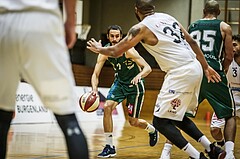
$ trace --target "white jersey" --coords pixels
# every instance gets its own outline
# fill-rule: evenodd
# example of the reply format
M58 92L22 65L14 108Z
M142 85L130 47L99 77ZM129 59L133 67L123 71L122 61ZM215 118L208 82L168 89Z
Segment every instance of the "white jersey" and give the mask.
M59 7L59 1L57 0L0 0L0 13L8 11L18 11L34 9L35 10L53 10Z
M161 13L156 13L147 17L140 23L144 25L153 32L158 39L158 43L154 46L152 46L142 43L142 44L145 48L155 59L159 65L162 70L166 72L172 69L174 69L184 65L188 64L193 61L196 57L195 53L194 53L189 45L183 37L183 34L178 24L179 24L177 20L173 17L167 14Z
M233 94L234 99L236 106L240 106L240 67L235 61L234 59L229 67L228 73L227 74L227 78L231 89Z
M231 64L230 63L229 69L227 74L227 78L230 86L230 88L233 94L234 100L236 107L236 116L240 118L240 67L236 62L233 58L233 60ZM215 114L214 112L211 121L211 127L216 127L221 128L223 129L225 124L225 120L223 119L218 119Z

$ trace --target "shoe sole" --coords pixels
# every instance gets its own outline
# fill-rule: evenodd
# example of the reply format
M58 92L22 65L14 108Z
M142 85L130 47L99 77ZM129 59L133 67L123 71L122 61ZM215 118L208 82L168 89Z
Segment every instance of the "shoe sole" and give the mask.
M108 158L116 156L116 152L115 154L111 154L107 156L96 156L99 158Z
M225 151L223 152L220 154L219 153L218 159L224 159L226 155L226 152Z

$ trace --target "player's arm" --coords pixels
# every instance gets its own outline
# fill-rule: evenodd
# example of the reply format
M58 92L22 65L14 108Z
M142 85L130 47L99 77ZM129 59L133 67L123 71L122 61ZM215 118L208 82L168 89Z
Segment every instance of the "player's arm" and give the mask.
M98 92L99 76L102 68L104 64L107 59L107 56L99 54L97 60L93 73L91 79L92 91L96 92L96 93Z
M232 61L234 56L233 52L232 39L232 30L230 26L226 23L225 22L221 22L220 26L224 42L224 57L223 64L224 72L227 73L229 67Z
M136 84L142 79L140 78L143 78L147 76L152 70L150 66L139 54L135 49L134 47L130 49L126 52L126 57L131 59L140 67L141 67L142 70L140 71L138 75L135 76L131 82L131 83Z
M66 10L66 21L64 26L65 26L66 39L66 43L68 48L72 48L74 45L76 41L75 23L76 21L75 11L76 5L76 0L63 0Z
M114 46L102 47L101 43L96 41L96 40L92 38L86 43L88 44L87 49L88 49L96 53L98 53L109 56L114 57L118 57L122 55L122 54L128 50L133 47L143 39L142 29L143 29L140 24L137 24L131 28L128 33L127 36Z
M197 43L184 28L180 23L179 25L184 35L186 40L189 44L194 52L195 52L197 60L201 63L203 69L206 76L208 80L209 83L210 81L214 83L217 82L221 81L220 75L212 68L209 66L205 58L203 53L199 47Z

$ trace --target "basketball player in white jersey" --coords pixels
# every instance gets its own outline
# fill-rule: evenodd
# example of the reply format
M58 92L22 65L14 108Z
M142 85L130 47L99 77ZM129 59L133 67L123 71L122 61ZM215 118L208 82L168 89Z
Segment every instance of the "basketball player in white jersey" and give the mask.
M178 147L187 153L191 158L198 159L206 159L205 155L194 148L183 136L178 128L182 130L197 141L201 143L208 153L212 156L218 156L222 159L224 158L226 153L218 147L213 145L188 117L184 116L186 112L196 115L197 100L204 70L204 72L209 82L218 82L221 80L218 75L207 63L202 52L196 43L182 26L176 19L169 15L161 13L154 13L154 7L153 0L136 0L135 11L136 17L141 22L137 24L130 29L126 37L116 45L107 47L102 47L100 42L98 42L93 38L87 42L87 48L94 52L110 56L117 57L132 47L141 42L148 52L154 56L161 69L166 72L165 79L157 99L154 114L153 124L157 130Z
M75 25L75 12L76 0L64 0L66 11L65 31L59 7L59 0L0 0L0 26L1 30L0 39L0 123L0 159L6 158L7 146L7 136L15 107L15 100L16 92L20 79L22 78L34 87L44 105L54 113L58 123L65 136L69 158L74 159L89 159L87 142L75 116L77 100L75 97L74 86L75 84L72 72L68 50L73 46L76 40Z
M236 115L239 119L240 117L240 34L236 35L233 35L233 46L234 58L232 62L229 67L227 74L227 78L229 83L230 88L234 98L234 101L236 109ZM223 146L224 144L224 139L222 130L224 129L225 121L224 119L218 119L214 112L211 121L211 127L210 131L213 138L217 141L218 145Z

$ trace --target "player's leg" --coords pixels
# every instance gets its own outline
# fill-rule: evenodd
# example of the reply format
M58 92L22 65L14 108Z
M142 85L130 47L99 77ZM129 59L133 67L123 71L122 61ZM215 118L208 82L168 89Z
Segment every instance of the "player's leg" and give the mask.
M224 134L225 144L225 150L227 154L226 158L228 158L228 154L233 157L234 149L234 145L236 133L236 120L234 114L234 104L232 95L229 91L228 84L225 74L222 72L218 72L221 76L222 81L218 83L210 83L206 88L208 92L207 97L206 97L208 101L213 108L218 118L220 119L224 118L225 120ZM207 83L206 81L203 83Z
M115 156L116 154L116 148L113 143L113 125L112 112L120 102L122 102L126 97L123 93L121 84L117 81L115 81L112 85L108 93L105 104L104 105L104 114L103 119L104 133L106 140L106 144L102 152L98 154L98 157L104 158L109 157Z
M59 125L64 134L68 151L68 154L71 159L89 159L88 146L84 135L75 116L75 112L77 108L77 98L74 89L75 84L70 61L68 50L66 46L60 12L54 14L50 13L30 12L24 17L29 19L21 29L26 31L23 42L27 44L20 47L24 50L21 55L21 62L26 64L21 69L22 77L33 86L46 107L53 111L56 116Z
M229 118L225 118L224 136L225 140L225 150L227 153L226 159L235 159L234 154L234 145L236 133L236 117L231 117Z
M19 60L19 56L17 47L19 43L18 42L19 33L17 28L14 27L21 25L15 20L19 18L16 14L12 15L13 14L0 14L0 26L1 30L0 39L1 43L0 52L0 104L0 158L2 159L6 158L7 154L7 137L14 111L15 110L16 92L20 80L19 73L19 67L20 69Z
M156 129L162 134L170 141L180 149L186 152L189 156L193 158L198 159L201 157L205 159L206 159L203 154L197 151L182 135L179 129L176 128L174 124L173 120L168 119L164 118L159 118L155 116L154 116L153 120L153 124ZM188 126L187 124L186 127Z
M170 159L171 157L171 151L173 144L168 140L166 140L161 153L160 159Z
M155 146L158 140L158 133L156 129L144 119L139 119L139 118L143 104L145 90L143 81L141 80L138 84L130 87L127 85L124 86L124 92L127 96L127 99L126 104L128 108L128 112L129 120L130 125L136 127L143 129L147 131L149 135L149 145L151 146Z
M115 147L113 143L113 125L112 112L116 107L118 103L112 100L106 100L105 104L104 105L104 114L103 119L104 133L106 141L106 144L102 152L98 154L98 157L106 158L107 157L112 157L116 155L116 151Z
M13 111L5 111L1 109L0 110L0 157L1 159L5 159L7 151L7 137L11 122L13 113Z
M225 145L224 144L224 140L222 132L222 130L225 124L225 120L223 119L218 119L215 114L214 112L212 118L211 123L210 130L212 137L216 140L218 145L221 146ZM172 147L172 143L168 140L167 140L164 145L161 155L160 159L170 159L170 152ZM209 144L209 142L205 142L208 143L208 144L204 144L202 145L206 145L206 146L205 150L206 149L210 148L208 147L210 146L207 146ZM203 142L204 143L204 140L200 140Z
M187 117L185 115L182 121L174 121L174 124L198 142L200 142L203 146L211 159L217 158L219 159L223 159L227 153L220 148L211 143L207 137L199 130L192 120L191 120Z
M146 120L142 119L134 118L130 116L129 115L128 119L131 126L137 127L143 129L147 131L149 135L149 145L151 146L155 146L158 140L158 133L156 129L155 130L154 126L147 122Z
M224 127L225 123L225 119L218 119L215 113L216 112L214 112L211 119L210 132L212 136L216 141L218 145L222 147L223 145L224 147L225 142L223 134L223 131L222 131Z
M77 159L80 157L84 159L88 159L89 158L87 142L84 135L83 136L83 132L79 126L76 116L74 114L64 115L59 115L55 114L56 119L61 129L62 130L66 140L67 147L69 154L69 158L72 159ZM87 152L82 152L85 151Z

